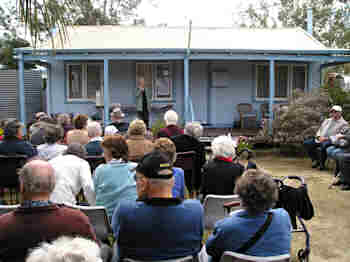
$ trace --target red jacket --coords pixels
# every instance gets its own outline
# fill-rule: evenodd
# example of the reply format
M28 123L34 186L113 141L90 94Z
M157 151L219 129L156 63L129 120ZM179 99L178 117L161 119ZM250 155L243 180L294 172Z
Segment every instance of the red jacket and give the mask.
M160 129L157 135L158 138L163 137L168 137L168 138L179 135L184 134L184 130L175 125L168 125L167 127Z
M28 251L33 248L38 246L42 241L47 241L51 242L61 236L80 236L91 239L97 242L96 236L87 216L80 211L63 206L55 205L38 207L28 208L19 208L16 210L0 216L0 259L3 261L25 261Z

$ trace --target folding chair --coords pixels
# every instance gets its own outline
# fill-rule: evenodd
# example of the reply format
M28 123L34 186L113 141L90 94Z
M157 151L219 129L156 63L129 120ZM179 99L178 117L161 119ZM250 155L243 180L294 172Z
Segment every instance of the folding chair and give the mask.
M21 205L0 205L0 216L7 213L12 211L18 208Z
M0 166L1 170L0 183L1 200L2 199L9 204L19 204L19 184L18 173L19 169L23 167L28 157L24 155L0 155Z
M174 164L175 167L179 167L183 169L185 174L185 182L186 184L187 189L193 188L194 187L194 183L196 168L195 170L196 160L196 152L194 151L189 151L185 152L178 152L176 155L176 160ZM189 174L190 176L191 177L186 179L186 178ZM189 186L188 183L192 183Z
M101 164L105 163L105 160L103 156L88 156L84 159L89 163L91 170L92 174L93 174L96 168Z
M221 219L227 217L229 213L225 211L224 204L230 202L235 202L240 203L240 200L238 195L214 195L210 194L205 197L203 205L204 209L204 213L205 229L208 230L213 230L216 222ZM240 209L240 205L233 207L236 209ZM233 203L231 208L234 206Z
M236 253L237 252L225 251L220 260L220 262L289 262L290 260L290 255L288 254L281 255L275 256L263 257L257 256L253 256Z
M84 213L88 216L89 220L93 227L95 231L97 238L103 242L104 243L109 243L109 236L113 233L108 217L105 207L101 206L84 206L65 204L67 206L76 209L78 209Z

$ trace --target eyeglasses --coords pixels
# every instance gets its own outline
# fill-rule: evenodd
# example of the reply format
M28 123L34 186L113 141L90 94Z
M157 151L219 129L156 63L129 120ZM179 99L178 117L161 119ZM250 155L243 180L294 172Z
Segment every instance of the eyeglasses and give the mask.
M136 182L141 179L141 177L136 175L135 173L134 175L134 179Z

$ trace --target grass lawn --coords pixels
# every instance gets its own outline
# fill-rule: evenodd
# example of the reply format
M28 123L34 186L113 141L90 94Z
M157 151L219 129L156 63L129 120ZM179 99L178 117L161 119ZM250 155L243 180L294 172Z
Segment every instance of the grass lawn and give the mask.
M290 158L273 156L259 156L256 161L259 166L271 172L275 177L296 175L304 177L309 189L309 194L315 210L315 217L308 221L304 221L311 235L311 250L310 261L321 262L325 261L330 262L346 262L350 261L350 191L341 191L338 187L328 188L333 179L332 170L325 171L321 171L311 168L311 161L303 158ZM293 233L292 250L292 261L298 261L296 257L298 248L305 248L305 233Z

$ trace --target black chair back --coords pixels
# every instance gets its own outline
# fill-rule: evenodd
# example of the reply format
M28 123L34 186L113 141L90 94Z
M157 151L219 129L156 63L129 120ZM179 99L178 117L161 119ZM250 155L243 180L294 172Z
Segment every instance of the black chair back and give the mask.
M5 155L0 155L0 163L1 173L0 184L0 188L17 188L19 185L18 172L20 168L22 168L25 163L27 159L27 156L23 155L13 155L9 156Z
M93 173L97 167L101 164L105 163L105 160L103 156L88 156L84 159L89 163L91 170L92 174Z

